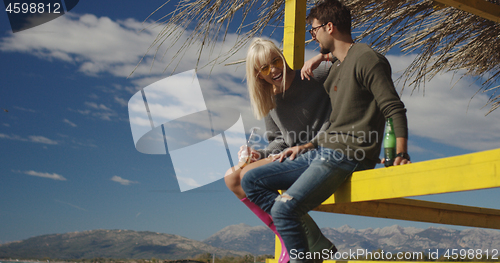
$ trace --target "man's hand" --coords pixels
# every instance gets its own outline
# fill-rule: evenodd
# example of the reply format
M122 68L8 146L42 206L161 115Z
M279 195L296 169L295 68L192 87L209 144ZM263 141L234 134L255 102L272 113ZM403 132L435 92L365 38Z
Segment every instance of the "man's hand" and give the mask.
M396 144L396 153L407 153L408 151L407 143L407 139L402 137L399 137L395 139L397 140ZM396 157L393 164L394 166L398 165L402 165L411 163L410 160L405 159L401 157Z
M328 61L329 59L329 54L319 54L305 62L301 70L301 79L304 80L304 78L310 80L310 77L314 77L313 70L317 68L323 60L324 61Z
M398 137L397 140L397 147L396 152L399 153L403 153L401 152L407 153L407 139L402 137ZM398 156L394 159L393 166L400 165L409 164L412 162L409 160L402 157ZM385 159L381 157L380 161L381 165L385 163Z
M393 164L394 166L399 165L410 164L411 162L411 161L401 157L396 157L395 161L394 159L394 164Z
M297 156L314 148L314 145L311 143L309 143L304 145L291 147L286 149L279 154L273 157L273 161L280 160L278 161L283 162L289 156L290 160L294 160Z

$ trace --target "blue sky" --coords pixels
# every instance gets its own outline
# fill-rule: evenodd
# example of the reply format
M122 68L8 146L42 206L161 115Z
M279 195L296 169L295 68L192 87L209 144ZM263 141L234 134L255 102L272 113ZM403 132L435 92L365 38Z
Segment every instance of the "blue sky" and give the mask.
M0 107L9 111L0 111L0 243L25 239L37 235L100 229L131 229L176 234L201 241L228 225L244 223L254 226L263 224L225 187L222 179L187 192L180 192L172 162L166 155L147 155L135 150L129 119L128 102L137 91L169 76L173 68L164 71L173 54L170 50L151 67L152 56L148 55L133 75L128 77L155 38L159 28L150 27L141 31L146 25L141 22L164 1L115 1L81 1L71 12L43 25L15 34L11 31L6 13L0 11ZM409 151L414 162L500 148L500 111L485 117L488 94L476 94L478 85L468 78L458 80L461 74L444 73L436 76L426 84L425 95L422 89L412 92L407 88L401 97L408 109L410 136ZM239 110L246 131L255 126L263 127L263 123L252 118L244 78L243 66L215 66L210 77L206 68L199 71L200 84L206 105L222 105ZM358 229L390 226L395 224L424 228L441 225L312 212L320 227L339 227L346 224ZM500 189L492 189L427 197L423 199L500 209ZM392 65L395 79L411 61L414 55L392 51L387 55ZM176 69L177 73L194 69L197 57L195 48L186 53ZM226 156L222 164L205 164L207 175L221 176L229 166ZM226 44L218 43L217 47L226 50L238 39L230 29ZM310 44L305 55L309 58L317 52L315 44ZM185 167L201 165L195 159L180 163ZM237 60L245 57L245 48L230 59ZM239 141L228 136L230 147L237 147ZM214 57L203 53L202 63ZM188 103L190 99L189 94L178 97ZM278 31L272 38L279 42L281 35ZM163 12L173 7L170 3Z

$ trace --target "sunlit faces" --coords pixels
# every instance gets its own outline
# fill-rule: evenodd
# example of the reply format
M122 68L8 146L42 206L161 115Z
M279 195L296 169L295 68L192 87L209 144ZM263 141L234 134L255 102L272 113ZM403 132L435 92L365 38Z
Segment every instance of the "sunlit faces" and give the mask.
M326 30L334 25L330 22L321 24L317 19L313 19L313 21L311 25L312 29L310 30L312 38L317 42L319 43L320 49L320 53L325 54L327 54L333 51L331 46L329 43L331 42L331 38L329 38L330 34Z
M310 33L312 38L315 39L316 35L316 31L320 28L326 25L326 23L319 26L313 27L309 30L309 34Z
M263 79L269 83L274 85L277 86L281 86L281 85L283 78L283 74L284 64L283 59L282 57L278 55L279 56L273 56L273 58L269 64L264 64L260 67L258 77L259 75L259 78Z
M265 65L261 67L260 72L261 73L264 75L269 75L271 71L271 67L278 68L283 68L283 62L281 58L282 57L275 57L272 61L270 65Z

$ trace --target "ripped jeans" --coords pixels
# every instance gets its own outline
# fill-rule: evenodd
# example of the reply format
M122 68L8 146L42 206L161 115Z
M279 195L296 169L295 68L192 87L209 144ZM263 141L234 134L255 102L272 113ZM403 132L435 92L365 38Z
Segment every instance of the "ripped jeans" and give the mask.
M300 218L309 211L315 208L332 195L345 180L356 170L360 170L361 164L354 160L350 160L340 152L332 149L319 147L320 148L304 153L293 160L287 159L282 162L276 161L248 171L242 179L241 184L248 198L272 216L274 223L288 250L292 262L306 262L310 260L298 258L299 252L309 252L306 235L301 225ZM288 189L283 195L279 195L278 190Z

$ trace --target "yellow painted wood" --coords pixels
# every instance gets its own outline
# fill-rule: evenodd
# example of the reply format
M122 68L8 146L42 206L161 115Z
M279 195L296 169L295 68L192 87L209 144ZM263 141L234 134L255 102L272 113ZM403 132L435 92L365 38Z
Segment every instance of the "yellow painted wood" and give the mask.
M446 5L435 1L433 1L433 2L433 9L436 11L443 9L449 6Z
M369 170L354 173L334 194L314 210L321 211L417 221L500 229L500 210L440 203L402 198L407 197L500 187L500 149L486 151L409 164L401 166ZM357 261L352 263L374 262L372 261ZM337 262L328 260L327 262Z
M377 260L325 260L322 262L327 263L394 263L395 261ZM450 263L450 261L416 261L406 260L402 259L404 260L398 261L395 262L401 262L422 263L430 263L428 262L437 263ZM486 262L484 261L466 261L469 263L482 262ZM424 255L428 255L430 253L427 251L423 251ZM396 253L393 253L392 256L396 258ZM435 249L431 249L431 253L435 251ZM419 252L409 252L412 253L421 253ZM401 252L406 253L406 252L401 251Z
M276 257L275 258L277 262L277 258L278 260L281 254L281 243L278 237L279 236L275 236L275 253Z
M322 205L314 210L318 211L383 218L387 218L414 221L464 226L500 229L500 210L475 207L434 202L410 199L398 198L392 199L373 201L346 203L341 203L326 205Z
M495 22L500 23L500 5L495 4L489 2L485 0L434 0L434 1L465 11L484 18Z
M306 0L285 0L284 38L283 40L284 46L283 53L288 64L294 70L301 68L304 62L305 48L305 30L306 22L305 24L306 12Z
M387 199L435 194L500 187L500 149L487 151L427 161L409 164L407 165L356 172L330 197L322 204L329 204Z
M325 260L322 262L327 263L386 263L384 262L390 263L394 263L394 261L374 260ZM266 258L266 263L278 263L277 259ZM413 263L428 263L431 261L411 261ZM432 261L432 263L448 263L451 261ZM429 252L427 251L422 251L423 255L424 255L428 256ZM486 262L484 261L466 261L471 263L480 262ZM435 249L431 249L431 253L435 251ZM395 253L391 256L396 257ZM419 255L415 254L415 257ZM406 261L410 261L411 260L404 260ZM421 252L417 252L415 253L420 253ZM368 251L371 252L373 251Z

